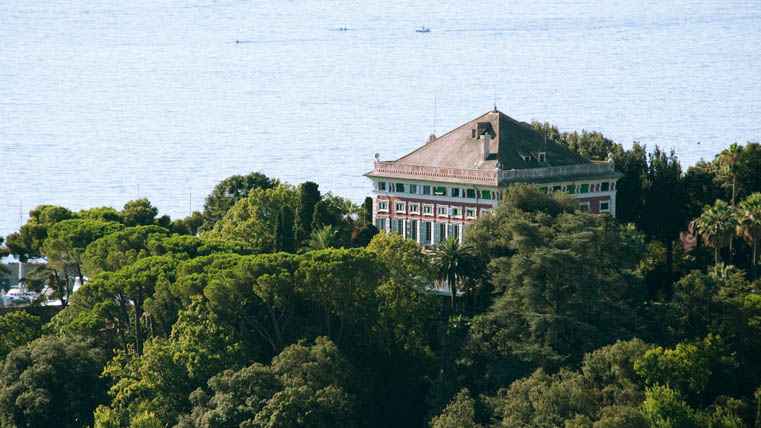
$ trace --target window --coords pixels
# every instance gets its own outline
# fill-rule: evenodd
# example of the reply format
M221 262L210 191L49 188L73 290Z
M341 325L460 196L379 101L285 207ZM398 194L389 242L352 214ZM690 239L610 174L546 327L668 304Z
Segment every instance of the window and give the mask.
M586 184L580 184L580 193L588 193L589 191L589 184L584 183Z
M448 206L444 205L438 205L437 213L439 217L447 217L448 215Z
M491 198L491 191L489 190L482 190L482 193L481 198L485 200L490 200Z
M476 197L476 190L474 189L466 189L466 197L469 198L475 199Z
M406 206L405 208L406 203L404 202L395 202L394 204L395 208L395 212L400 213L404 213Z
M481 215L489 214L491 211L491 209L483 209L482 207L481 211Z
M451 210L451 216L457 218L461 218L462 216L462 208L460 207L452 207Z
M438 224L439 232L438 237L440 242L446 239L446 224L444 223L440 223Z
M453 224L452 227L452 236L457 239L459 239L459 235L460 225L458 224Z
M409 213L412 214L419 214L420 212L420 204L418 203L409 203Z
M402 235L404 232L404 220L402 219L397 219L395 220L394 220L396 224L396 233L400 235Z
M388 212L388 201L383 200L379 200L377 204L378 206L378 211L381 212Z
M466 208L465 213L466 211L466 217L467 219L471 219L475 218L475 209L473 208Z
M568 193L573 194L575 193L575 185L573 184L570 184L566 185L565 189Z
M423 215L432 216L433 214L433 205L431 204L424 204L423 207Z
M425 243L429 243L431 242L432 234L432 223L428 222L425 222L425 226L424 231L425 229L424 235Z
M552 191L553 193L561 190L562 187L559 185L555 185L553 186L552 187Z
M610 212L610 202L608 201L604 202L600 202L600 212Z
M413 219L410 223L409 233L408 236L416 241L418 241L418 221Z
M423 185L425 186L422 186L423 194L426 195L430 195L431 193L431 186L427 185Z
M441 196L446 195L446 187L440 186L436 186L434 189L434 195L439 195Z
M460 189L458 188L451 188L451 196L454 197L459 197L460 195Z
M602 183L601 184L601 191L609 191L610 182L604 182Z
M476 129L472 129L471 132L471 137L472 139L476 139L477 135L477 133Z
M417 194L417 185L415 184L410 184L409 187L409 193Z
M378 182L377 185L379 191L386 191L386 182Z
M395 191L398 192L404 192L404 184L402 183L396 183L395 186Z
M539 191L542 193L547 193L548 189L547 187L539 187Z
M539 152L538 155L538 161L543 163L544 162L546 161L546 152Z
M589 211L590 206L590 202L579 202L579 210L582 211Z
M380 231L385 231L387 228L387 218L383 217L378 217L380 218L376 218L376 222L375 225L378 229Z

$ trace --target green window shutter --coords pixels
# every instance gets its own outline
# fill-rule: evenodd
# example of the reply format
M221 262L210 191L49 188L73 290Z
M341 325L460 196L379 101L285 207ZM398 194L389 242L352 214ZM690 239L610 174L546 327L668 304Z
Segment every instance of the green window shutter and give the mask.
M580 193L588 193L589 191L589 184L581 184L580 187Z
M436 188L435 186L434 193L436 195L445 195L446 191L446 187L438 186Z
M489 200L491 199L491 191L487 190L482 190L482 199Z
M601 184L601 191L609 191L609 182L604 182L602 183Z
M569 193L574 194L575 192L575 185L573 184L568 184L566 187L566 191Z
M540 192L543 193L547 193L547 187L539 187Z

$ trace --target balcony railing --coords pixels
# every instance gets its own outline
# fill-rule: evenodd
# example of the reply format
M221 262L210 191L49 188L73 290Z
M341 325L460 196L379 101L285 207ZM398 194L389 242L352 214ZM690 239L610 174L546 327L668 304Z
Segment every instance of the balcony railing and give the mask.
M559 180L584 177L595 177L611 175L615 173L614 164L610 162L606 162L537 168L486 171L479 170L423 166L380 161L375 161L374 166L374 171L379 173L394 174L424 178L445 178L467 180L490 185L505 185L515 182L525 182Z
M497 185L497 171L491 171L475 170L469 169L447 168L394 163L390 162L375 161L374 172L393 174L399 174L424 178L445 178L462 179L483 182L481 183Z
M614 164L610 162L602 163L580 164L573 165L526 169L500 170L498 174L500 184L506 184L514 182L523 182L558 180L574 178L607 176L615 173Z

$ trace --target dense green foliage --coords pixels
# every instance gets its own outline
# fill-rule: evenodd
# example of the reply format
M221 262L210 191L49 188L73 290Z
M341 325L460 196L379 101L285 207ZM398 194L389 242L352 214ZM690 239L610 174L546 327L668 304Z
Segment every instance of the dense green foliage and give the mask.
M0 425L11 427L330 427L527 427L597 428L761 426L761 284L757 272L761 219L761 151L758 144L738 145L683 172L675 154L634 144L628 151L597 132L561 133L550 124L534 124L547 138L591 158L604 161L612 153L616 169L623 175L617 184L617 218L578 211L574 195L543 193L534 185L510 186L496 209L470 226L464 243L452 238L428 250L397 234L379 233L372 224L372 199L359 207L308 182L293 187L258 173L224 179L207 198L204 212L171 221L145 199L127 202L121 211L105 207L73 212L63 207L41 206L31 211L29 221L6 239L0 253L49 261L28 275L25 286L39 291L47 286L66 306L49 322L23 311L0 316ZM450 298L430 292L435 281L457 290ZM697 246L681 246L679 233L690 230ZM73 295L74 279L87 280Z

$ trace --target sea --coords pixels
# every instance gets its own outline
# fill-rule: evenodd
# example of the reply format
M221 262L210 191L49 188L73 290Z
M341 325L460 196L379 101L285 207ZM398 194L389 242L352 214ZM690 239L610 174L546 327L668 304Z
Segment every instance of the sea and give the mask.
M375 152L384 160L394 160L424 143L430 134L441 134L496 107L519 121L548 121L564 131L596 130L629 148L633 141L674 151L685 169L701 159L710 160L729 144L761 140L761 0L631 1L554 0L464 1L202 0L1 0L0 5L0 237L15 231L27 220L29 210L41 204L61 205L76 210L107 205L119 209L129 200L145 197L163 213L177 219L202 208L204 199L217 183L228 176L258 171L294 185L307 180L318 182L321 190L361 202L370 192L370 181L362 175L371 169Z

